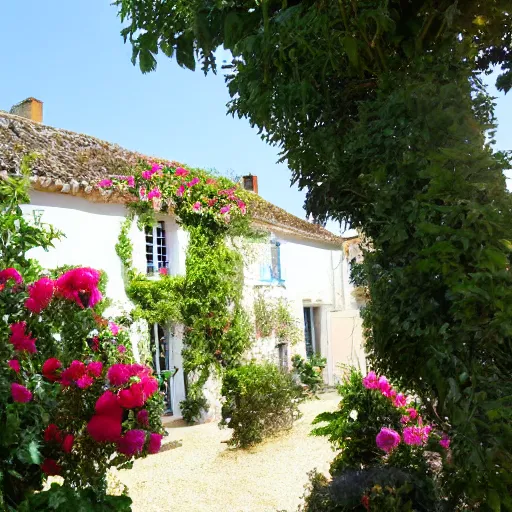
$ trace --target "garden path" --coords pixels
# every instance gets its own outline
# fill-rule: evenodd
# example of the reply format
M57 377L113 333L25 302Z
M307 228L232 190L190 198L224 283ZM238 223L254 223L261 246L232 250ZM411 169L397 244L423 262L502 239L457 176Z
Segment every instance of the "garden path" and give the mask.
M326 439L310 436L312 418L321 412L335 409L340 397L332 391L321 395L319 400L311 400L301 405L303 414L291 431L249 450L236 450L228 448L224 441L230 437L230 430L219 429L216 423L203 424L189 427L180 425L168 429L169 434L160 453L136 461L132 470L116 473L120 480L129 487L129 493L134 502L133 512L273 512L280 511L295 512L301 500L308 477L307 473L315 468L327 474L329 465L334 455Z

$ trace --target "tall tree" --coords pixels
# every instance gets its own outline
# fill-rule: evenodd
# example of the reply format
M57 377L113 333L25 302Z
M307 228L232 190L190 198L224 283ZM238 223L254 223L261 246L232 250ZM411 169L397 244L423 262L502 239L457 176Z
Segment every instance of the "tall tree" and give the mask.
M421 395L431 405L431 414L452 430L454 468L449 487L452 510L462 503L480 510L512 510L512 292L512 202L505 186L506 155L492 150L495 127L492 103L478 75L496 65L503 67L496 85L506 92L512 85L512 0L117 0L122 21L127 23L121 34L132 44L134 64L138 59L142 72L155 70L158 50L191 70L199 63L205 73L216 70L215 50L222 45L232 53L227 82L232 99L228 106L230 113L246 118L260 129L263 138L280 148L299 186L307 189L306 210L319 220L334 218L361 229L371 241L371 251L366 254L364 269L371 299L364 313L368 353L373 364Z

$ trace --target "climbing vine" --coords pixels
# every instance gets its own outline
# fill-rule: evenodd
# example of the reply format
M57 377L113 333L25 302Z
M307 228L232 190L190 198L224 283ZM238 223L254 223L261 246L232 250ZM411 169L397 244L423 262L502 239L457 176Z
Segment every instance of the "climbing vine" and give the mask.
M282 298L274 299L269 299L265 297L264 293L260 291L256 295L253 308L255 321L256 332L256 336L264 338L274 335L279 344L285 343L294 344L302 338L302 332L299 324L291 309L289 302Z
M243 289L243 257L227 243L229 238L251 234L243 190L239 190L226 177L213 178L200 170L190 170L164 163L140 161L132 175L111 177L100 182L99 187L124 194L130 214L122 225L116 250L125 268L127 296L136 304L134 317L165 325L179 322L185 325L183 357L183 370L186 376L187 398L180 404L184 419L192 423L208 405L203 394L204 385L212 374L236 365L250 344L252 328L247 315L241 305ZM161 275L159 279L150 279L133 269L133 249L128 232L136 216L139 228L154 225L158 213L168 214L169 210L173 211L179 223L189 234L186 262L186 272L184 276Z

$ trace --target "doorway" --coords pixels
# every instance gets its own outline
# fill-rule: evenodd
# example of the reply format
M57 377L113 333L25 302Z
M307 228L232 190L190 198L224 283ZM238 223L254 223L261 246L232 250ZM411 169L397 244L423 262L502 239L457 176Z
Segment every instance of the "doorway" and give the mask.
M164 392L165 408L166 414L173 414L173 385L174 375L176 372L175 368L171 368L170 347L170 337L168 332L159 324L154 324L150 329L150 344L153 362L153 366L159 382L160 387L160 391Z
M314 354L321 355L320 338L320 331L321 327L320 320L319 307L304 306L303 308L304 316L304 325L305 341L306 355L309 360Z

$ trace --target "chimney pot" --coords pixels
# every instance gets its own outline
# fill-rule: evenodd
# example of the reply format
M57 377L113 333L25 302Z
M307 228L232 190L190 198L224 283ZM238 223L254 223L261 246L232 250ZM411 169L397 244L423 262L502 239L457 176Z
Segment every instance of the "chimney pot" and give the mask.
M243 188L246 190L254 192L254 193L258 194L258 180L257 176L249 175L247 175L242 177Z
M43 102L32 97L30 97L20 102L15 105L10 109L10 113L22 117L26 118L39 123L42 123L43 119Z

